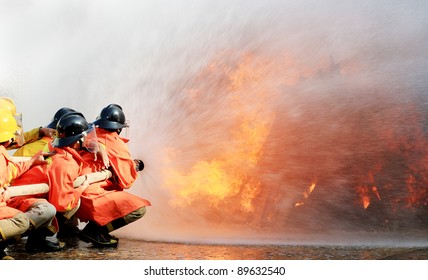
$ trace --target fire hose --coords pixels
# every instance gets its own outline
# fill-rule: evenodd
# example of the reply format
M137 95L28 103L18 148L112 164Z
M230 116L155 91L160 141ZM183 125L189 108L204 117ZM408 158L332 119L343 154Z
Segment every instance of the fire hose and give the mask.
M11 185L8 189L11 197L22 196L26 195L41 194L49 192L49 185L45 183L40 183L36 184L32 184L16 186ZM112 176L111 171L107 170L102 170L102 171L91 173L77 177L73 184L75 188L79 187L86 179L89 181L89 184L106 180Z

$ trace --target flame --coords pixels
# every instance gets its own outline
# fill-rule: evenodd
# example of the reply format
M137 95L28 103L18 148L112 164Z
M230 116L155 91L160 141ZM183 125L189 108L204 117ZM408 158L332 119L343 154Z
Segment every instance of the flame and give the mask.
M376 186L360 186L357 188L357 192L359 193L364 210L365 209L366 209L370 206L371 200L371 195L374 194L377 198L378 200L382 200L381 199L380 195Z
M415 175L410 174L412 175L408 175L408 177L406 181L406 186L408 193L407 202L406 207L409 208L414 205L422 205L426 206L428 203L427 195L428 195L427 189L422 185L419 183L415 176Z
M258 180L252 180L251 173L256 167L262 152L263 145L270 132L274 116L273 112L269 107L269 92L265 90L258 90L256 85L262 83L266 76L265 63L251 55L245 55L240 63L234 68L227 67L216 63L210 65L203 75L211 75L215 73L227 73L226 77L222 81L230 94L227 97L229 107L231 112L235 112L234 124L228 132L229 136L228 140L220 144L219 149L212 159L196 161L188 170L180 171L172 168L167 175L167 185L174 189L174 198L169 202L175 207L185 207L197 203L207 203L210 207L219 208L225 205L238 205L239 211L246 213L255 211L254 200L260 191L261 185ZM201 95L198 89L191 88L187 91L193 102L197 102Z
M312 183L307 190L304 191L303 196L303 200L299 202L296 203L295 206L296 207L300 206L304 204L304 200L306 200L313 191L315 189L316 183Z
M426 163L427 147L427 139L425 135L423 117L419 112L415 104L406 104L399 107L388 108L383 115L391 116L398 115L406 118L396 118L394 123L390 124L385 124L385 116L372 120L374 122L373 127L378 127L379 131L375 138L383 140L385 151L382 152L390 156L384 158L378 157L376 160L376 166L368 174L369 179L367 184L364 184L357 188L361 200L365 210L369 207L373 195L380 201L379 189L389 200L385 207L391 207L394 212L404 208L414 208L427 205L428 201L427 178L427 174L428 167ZM382 167L387 164L390 165L386 168ZM394 169L393 173L390 169Z
M316 199L344 203L346 208L357 204L359 209L371 209L375 207L392 207L394 211L402 208L428 204L428 159L428 147L423 126L405 132L408 122L422 123L418 110L412 110L411 104L396 106L378 106L379 100L388 100L389 93L380 92L364 101L363 106L353 111L346 104L353 104L359 97L343 95L337 110L326 96L313 94L310 86L295 94L293 89L312 77L317 80L329 75L336 77L357 74L367 66L354 59L338 64L330 57L318 61L316 65L306 65L287 53L270 59L247 52L238 56L227 52L221 54L195 77L195 83L188 84L184 90L184 108L195 115L201 121L189 129L188 138L202 130L222 134L213 145L208 141L188 144L195 150L192 155L202 155L195 161L174 165L174 158L182 158L182 147L167 147L170 163L165 182L172 195L170 201L170 206L200 210L203 215L215 212L224 219L234 215L274 223L284 216L284 205L293 206L299 211L308 211L308 207L296 208L308 203L317 187ZM282 152L277 163L266 162L277 157L273 153L263 159L264 153L271 151L265 147L270 144L274 152ZM228 116L217 115L213 117L218 123L211 123L212 108L221 108ZM272 195L265 185L283 188ZM286 90L277 88L279 79ZM300 94L312 95L308 99L302 98ZM308 180L310 185L301 190ZM295 103L283 102L289 98ZM346 113L339 118L337 112ZM315 138L309 131L319 134ZM281 108L276 102L281 99ZM343 199L336 199L344 194ZM276 121L280 114L280 122ZM340 188L337 192L332 188ZM206 148L212 146L216 149Z
M377 187L375 184L375 174L379 173L381 171L382 167L380 164L376 165L374 170L370 171L368 174L368 180L367 185L361 185L357 187L357 192L359 195L364 209L366 209L370 206L371 200L371 195L375 195L380 202L381 198Z

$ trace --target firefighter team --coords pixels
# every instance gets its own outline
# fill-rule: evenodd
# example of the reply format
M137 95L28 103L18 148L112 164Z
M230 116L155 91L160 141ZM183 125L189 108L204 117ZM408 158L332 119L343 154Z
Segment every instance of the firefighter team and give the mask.
M14 101L7 97L0 97L0 259L14 259L6 253L6 249L26 237L25 250L30 253L59 251L64 249L67 238L79 238L85 242L92 243L94 247L117 247L119 240L111 232L143 217L150 202L126 191L131 187L138 177L138 172L144 169L144 161L131 158L127 145L128 140L120 135L123 130L129 129L122 107L116 104L111 104L102 109L95 121L89 123L81 112L65 107L58 110L48 125L25 132L22 129L22 115L17 112ZM41 193L30 192L19 195L11 195L13 188L17 186L25 186L29 189L42 184L47 184L50 191ZM112 174L108 179L92 182L88 179L89 175L108 169ZM79 229L79 221L84 225L83 229ZM84 177L83 182L76 179Z

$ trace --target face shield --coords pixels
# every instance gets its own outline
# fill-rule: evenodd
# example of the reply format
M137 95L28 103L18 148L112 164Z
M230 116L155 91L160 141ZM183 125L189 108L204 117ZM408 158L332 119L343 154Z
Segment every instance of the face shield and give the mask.
M95 128L93 124L89 124L90 127L89 130L88 130L83 133L84 135L84 137L82 139L82 147L83 147L90 152L95 154L99 151L99 147Z
M123 138L128 139L130 139L130 121L128 120L126 120L124 125L120 132L120 136Z
M14 115L18 129L15 133L15 137L14 142L15 142L20 146L24 145L25 141L23 128L22 121L22 114L20 113L18 113Z

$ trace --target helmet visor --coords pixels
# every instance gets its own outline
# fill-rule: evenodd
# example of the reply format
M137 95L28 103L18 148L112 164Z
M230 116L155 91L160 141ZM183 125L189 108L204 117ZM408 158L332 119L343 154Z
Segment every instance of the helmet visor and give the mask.
M87 150L92 153L96 154L99 150L99 147L96 132L95 127L93 124L89 124L89 129L83 133L84 135L83 139L82 140L82 146Z
M124 125L122 129L121 128L120 133L121 137L125 138L126 139L130 139L130 121L128 120L126 120Z
M20 146L24 145L25 141L23 128L22 121L22 114L20 113L18 113L14 115L15 120L18 127L17 131L15 133L15 137L14 142L15 142Z

